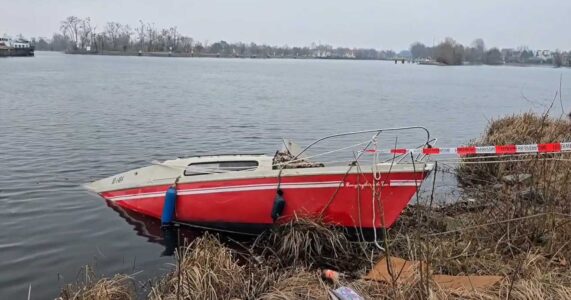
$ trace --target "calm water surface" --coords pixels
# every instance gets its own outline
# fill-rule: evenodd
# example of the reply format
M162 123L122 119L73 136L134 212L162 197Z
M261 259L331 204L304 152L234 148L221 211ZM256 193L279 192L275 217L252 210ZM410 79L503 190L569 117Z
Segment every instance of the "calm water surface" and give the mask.
M542 67L436 67L373 61L197 59L173 58L76 56L39 52L35 58L0 58L0 299L24 299L31 284L33 299L54 298L63 284L74 281L81 266L92 263L101 274L139 272L136 278L144 280L166 271L172 258L161 256L163 245L152 242L157 226L144 227L137 216L120 216L101 199L83 190L82 183L148 164L152 160L208 152L252 152L273 153L282 136L295 138L303 144L317 137L335 132L404 125L423 125L429 128L442 146L456 146L478 136L491 117L531 110L543 110L551 101L563 75L563 106L571 108L571 70ZM558 104L554 109L557 116L561 111Z

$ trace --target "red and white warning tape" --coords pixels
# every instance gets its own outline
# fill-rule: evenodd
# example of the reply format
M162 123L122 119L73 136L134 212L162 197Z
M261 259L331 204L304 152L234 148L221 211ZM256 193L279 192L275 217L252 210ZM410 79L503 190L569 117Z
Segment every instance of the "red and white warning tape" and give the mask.
M463 156L463 155L482 154L510 154L533 153L558 153L571 151L571 142L564 142L562 143L534 144L522 145L510 145L488 146L470 146L451 148L422 148L408 149L404 148L388 149L379 149L381 150L369 149L365 150L366 153L374 154L376 153L401 155L410 153L415 154L434 155L453 154Z

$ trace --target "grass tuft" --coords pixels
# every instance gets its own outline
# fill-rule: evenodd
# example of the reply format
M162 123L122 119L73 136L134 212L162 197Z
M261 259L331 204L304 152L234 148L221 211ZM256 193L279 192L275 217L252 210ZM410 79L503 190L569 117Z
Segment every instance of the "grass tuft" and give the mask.
M110 278L100 277L96 275L94 270L89 266L85 266L85 267L80 274L80 278L76 283L66 285L61 291L59 299L66 300L123 300L134 299L136 298L135 287L132 278L126 275L118 274Z

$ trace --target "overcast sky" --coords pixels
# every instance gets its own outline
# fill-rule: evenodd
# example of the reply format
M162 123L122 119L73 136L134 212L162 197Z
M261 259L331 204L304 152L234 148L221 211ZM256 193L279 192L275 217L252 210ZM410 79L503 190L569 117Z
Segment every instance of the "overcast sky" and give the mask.
M407 49L411 43L418 40L428 45L438 42L449 36L464 44L468 44L476 38L483 38L487 46L512 47L526 45L534 49L558 49L571 50L571 0L545 0L541 1L509 0L395 0L391 1L381 0L290 0L286 1L262 0L93 0L0 0L2 11L0 15L0 36L6 33L13 36L21 32L25 37L38 36L49 36L58 31L60 21L70 15L81 17L91 17L100 30L108 20L137 25L140 19L160 26L177 26L180 32L201 41L207 40L211 42L220 40L265 43L273 45L309 45L313 42L342 46L400 50Z

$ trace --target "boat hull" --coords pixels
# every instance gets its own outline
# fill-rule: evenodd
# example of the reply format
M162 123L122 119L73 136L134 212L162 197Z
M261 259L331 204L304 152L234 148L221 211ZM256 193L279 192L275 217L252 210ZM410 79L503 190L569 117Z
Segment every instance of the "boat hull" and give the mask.
M327 222L337 226L367 229L389 227L396 221L415 193L428 171L419 172L404 172L382 175L380 180L374 180L373 173L361 173L291 176L282 177L279 184L277 178L256 178L183 183L177 186L178 195L176 200L175 217L177 222L192 224L217 229L246 231L251 232L259 231L274 223L271 216L274 199L279 185L286 203L282 216L277 222L285 222L295 217L321 217ZM143 214L155 218L160 218L162 213L165 193L170 185L155 185L99 193L102 197L125 209Z
M0 48L0 57L9 57L20 56L25 57L30 56L34 56L34 49L32 48Z

